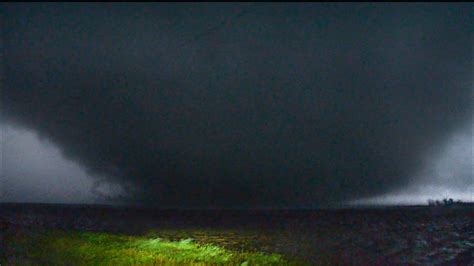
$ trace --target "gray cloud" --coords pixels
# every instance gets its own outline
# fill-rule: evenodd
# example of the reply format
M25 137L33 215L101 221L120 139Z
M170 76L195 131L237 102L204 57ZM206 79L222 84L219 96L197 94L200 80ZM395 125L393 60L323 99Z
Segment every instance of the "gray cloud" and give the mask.
M125 184L131 202L150 203L162 206L324 206L390 191L408 184L423 163L423 156L431 147L439 145L456 129L471 119L472 22L468 4L267 4L101 4L2 4L5 71L5 86L3 97L5 119L35 130L59 146L67 157L78 162L97 176L108 176L107 182Z

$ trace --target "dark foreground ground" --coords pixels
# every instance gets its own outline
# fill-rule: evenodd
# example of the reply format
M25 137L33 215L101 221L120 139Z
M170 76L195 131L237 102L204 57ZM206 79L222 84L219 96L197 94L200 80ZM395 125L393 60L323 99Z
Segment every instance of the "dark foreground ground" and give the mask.
M17 204L0 204L0 233L0 260L7 264L12 261L9 252L13 249L5 239L19 231L40 231L46 228L107 232L134 235L154 235L167 240L177 240L191 238L198 243L206 243L218 245L230 250L240 250L282 254L287 258L303 261L310 265L333 264L349 265L426 264L455 265L474 265L474 211L473 207L455 208L403 207L397 208L296 211L292 210L278 211L194 210L178 211L99 206L57 205Z

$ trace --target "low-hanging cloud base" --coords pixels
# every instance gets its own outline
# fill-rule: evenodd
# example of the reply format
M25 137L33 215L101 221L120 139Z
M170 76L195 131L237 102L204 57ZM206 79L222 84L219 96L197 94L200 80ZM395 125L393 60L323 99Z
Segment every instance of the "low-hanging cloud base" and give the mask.
M79 164L98 180L95 184L119 184L126 194L127 202L165 207L217 206L224 207L250 207L254 206L297 207L333 206L355 199L378 195L405 187L423 166L425 153L444 142L453 132L472 118L472 19L467 4L424 4L406 5L384 4L256 4L242 13L247 4L199 4L180 5L169 3L131 4L54 3L36 4L1 4L4 83L2 90L2 113L5 121L33 130L59 147L65 157ZM224 22L215 26L216 19Z

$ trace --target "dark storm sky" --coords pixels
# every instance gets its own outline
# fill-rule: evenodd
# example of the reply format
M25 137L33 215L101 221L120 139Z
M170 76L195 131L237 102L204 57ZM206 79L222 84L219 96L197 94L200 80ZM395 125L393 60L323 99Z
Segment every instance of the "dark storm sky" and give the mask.
M102 181L122 185L128 202L164 206L193 207L206 206L229 207L312 207L333 205L349 200L376 195L405 186L422 165L424 155L434 150L454 131L472 121L472 4L336 4L314 3L287 4L283 3L199 4L156 3L138 4L49 3L45 4L26 3L1 5L3 51L2 120L34 131L58 146L65 157L76 162Z

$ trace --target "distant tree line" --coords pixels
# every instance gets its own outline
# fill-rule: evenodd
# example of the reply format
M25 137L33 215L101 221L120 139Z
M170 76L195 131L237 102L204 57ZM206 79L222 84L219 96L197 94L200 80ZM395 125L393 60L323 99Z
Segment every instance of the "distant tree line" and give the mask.
M445 198L442 200L438 200L428 199L428 205L431 206L448 206L457 204L461 204L464 203L460 200L455 201L451 198Z

